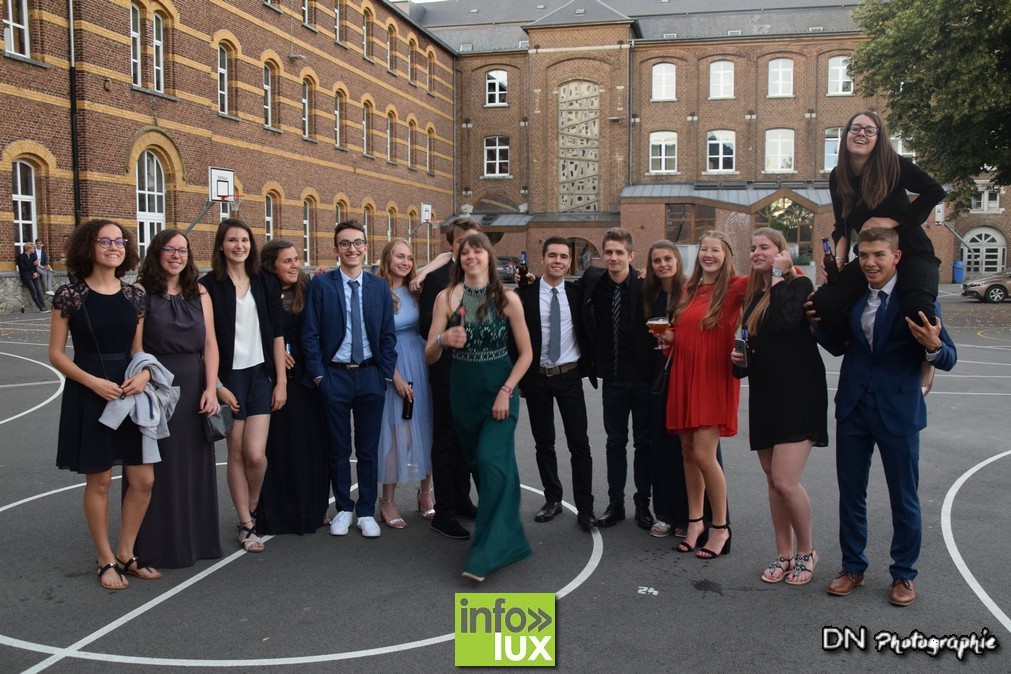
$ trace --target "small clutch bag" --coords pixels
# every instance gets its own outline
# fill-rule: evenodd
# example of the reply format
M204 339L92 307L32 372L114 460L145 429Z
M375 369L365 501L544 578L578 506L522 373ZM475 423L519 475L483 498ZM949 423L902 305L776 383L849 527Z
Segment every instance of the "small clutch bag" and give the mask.
M222 404L217 414L207 414L203 415L205 436L208 442L213 443L227 437L233 426L233 416L231 408L226 404Z

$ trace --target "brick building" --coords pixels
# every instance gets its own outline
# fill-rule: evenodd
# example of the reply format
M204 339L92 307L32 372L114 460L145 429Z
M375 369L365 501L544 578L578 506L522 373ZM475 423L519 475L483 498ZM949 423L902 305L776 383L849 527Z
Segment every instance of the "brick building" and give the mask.
M208 204L209 166L233 170L234 191L241 194L240 214L263 238L286 237L302 248L308 264L333 262L332 230L337 220L352 218L367 222L373 258L389 236L410 236L422 261L428 257L429 231L422 216L444 217L453 211L454 57L437 39L383 2L256 0L4 0L5 26L0 78L0 267L13 270L14 248L38 235L56 252L77 220L108 217L136 229L141 249L161 227L185 228ZM215 204L195 227L194 245L199 265L208 265L213 230L230 207ZM74 59L70 58L69 12L74 11ZM437 230L432 234L433 254L440 247Z

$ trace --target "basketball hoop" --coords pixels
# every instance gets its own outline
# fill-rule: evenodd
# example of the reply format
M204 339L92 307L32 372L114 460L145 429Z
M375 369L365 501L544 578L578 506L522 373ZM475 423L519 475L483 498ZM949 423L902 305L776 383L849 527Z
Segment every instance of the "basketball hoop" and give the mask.
M228 194L226 195L220 195L217 199L220 203L229 205L229 210L233 212L238 211L242 200L242 194Z

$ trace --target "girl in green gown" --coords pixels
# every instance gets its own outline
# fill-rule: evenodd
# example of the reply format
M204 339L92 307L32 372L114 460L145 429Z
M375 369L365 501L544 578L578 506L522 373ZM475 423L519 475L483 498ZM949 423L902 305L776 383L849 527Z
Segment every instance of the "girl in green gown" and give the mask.
M514 450L514 439L519 404L514 389L532 361L532 351L520 301L514 293L506 292L490 261L497 259L487 236L472 232L463 241L451 284L437 298L425 354L429 364L438 360L444 348L454 348L451 375L451 401L453 417L461 447L474 476L479 496L476 526L463 575L480 582L490 572L525 558L532 552L519 517L520 485ZM514 364L507 353L507 341L510 329L519 354Z

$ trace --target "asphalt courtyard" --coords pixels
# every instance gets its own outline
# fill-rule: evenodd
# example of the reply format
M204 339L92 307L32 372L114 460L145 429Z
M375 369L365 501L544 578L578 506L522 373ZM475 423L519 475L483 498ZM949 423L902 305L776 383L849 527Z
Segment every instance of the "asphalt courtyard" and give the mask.
M846 598L828 596L824 589L839 567L837 492L832 447L813 450L803 481L813 499L815 541L821 559L811 584L803 587L764 584L758 576L775 554L764 477L744 435L724 440L733 532L732 554L709 562L675 552L675 538L655 539L629 521L591 535L578 530L571 510L547 524L532 522L542 502L526 412L521 412L516 448L524 489L520 513L534 552L527 560L495 573L480 588L460 577L467 544L440 537L413 510L414 488L398 489L397 501L410 526L399 532L384 527L380 540L366 540L355 530L341 539L326 534L271 537L263 554L246 554L237 547L223 466L219 468L219 513L225 557L167 573L158 581L133 580L125 592L102 591L94 575L94 554L81 509L82 476L55 469L54 461L62 384L47 358L48 316L31 313L0 316L0 667L0 672L278 671L433 672L454 667L454 592L556 592L556 669L567 672L682 671L779 672L1011 670L1011 548L1008 544L1011 470L1011 304L985 305L958 296L956 286L942 287L944 320L958 347L959 362L953 373L939 373L928 402L930 427L921 435L920 491L925 529L916 604L902 609L888 604L890 517L883 475L876 457L869 490L871 564L862 587ZM598 515L607 503L599 392L587 386ZM985 653L928 652L931 637L980 635L986 629L1000 647ZM867 640L831 649L846 628ZM838 379L839 360L825 355L831 390ZM567 499L571 496L564 442L559 449ZM741 402L741 428L747 429L747 384ZM901 640L914 633L925 635L903 653ZM780 396L790 405L790 382L785 381Z

